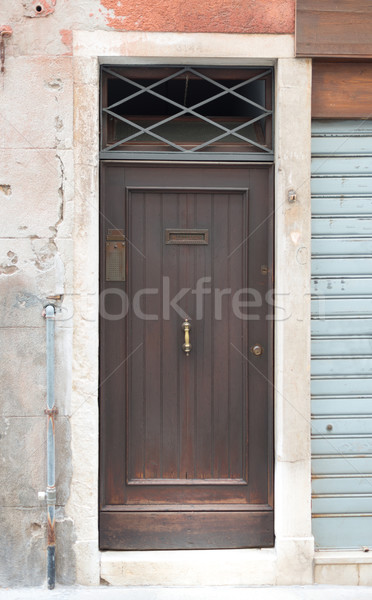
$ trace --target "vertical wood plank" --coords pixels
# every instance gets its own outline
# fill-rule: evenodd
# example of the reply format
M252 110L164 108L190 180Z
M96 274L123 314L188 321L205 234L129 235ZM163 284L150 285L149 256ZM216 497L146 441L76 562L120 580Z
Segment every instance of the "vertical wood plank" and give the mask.
M163 220L162 245L163 249L162 264L163 274L165 278L165 317L162 323L163 333L163 343L162 347L163 359L162 365L163 377L163 418L162 425L163 429L162 458L163 470L162 474L163 478L176 479L179 475L179 435L178 426L179 422L178 389L178 366L181 334L180 325L180 319L170 307L168 301L175 297L178 291L178 275L179 247L174 245L164 245L164 229L172 227L179 228L178 205L177 193L163 193Z
M213 385L212 368L213 361L212 356L211 332L212 328L213 312L212 294L204 295L204 305L203 318L196 322L198 333L195 349L196 357L196 395L197 399L196 412L196 419L198 424L195 443L196 447L196 477L203 479L212 478L212 433L213 429L212 420ZM211 277L211 283L206 283L205 287L212 286L212 261L211 257L214 240L212 233L212 194L199 194L196 210L197 220L197 226L207 228L210 236L208 246L202 246L196 247L196 281L202 277Z
M222 320L213 319L213 328L212 332L213 340L214 368L214 410L213 414L214 430L214 478L228 478L229 474L228 461L228 404L229 400L228 377L227 369L229 352L229 318L230 312L229 307L226 302L222 307ZM213 197L214 228L213 226L214 246L213 260L214 264L214 286L220 289L225 288L229 280L228 257L228 235L229 207L228 194L216 193Z
M245 461L244 456L244 449L246 445L247 400L246 379L246 361L234 348L238 348L240 352L244 353L245 343L249 321L241 320L234 312L230 317L229 338L229 394L230 398L229 413L229 440L230 452L229 471L230 477L242 478L246 476L243 469ZM229 285L231 292L229 299L230 310L232 313L232 304L235 293L242 289L247 288L247 262L246 258L248 243L247 195L230 195L230 222L228 248Z
M145 195L140 193L130 193L128 200L129 241L128 246L128 296L130 300L130 311L128 317L129 334L128 339L128 359L127 363L128 395L127 401L128 407L128 429L127 466L129 479L140 479L145 477L145 417L146 413L145 396L145 384L144 377L138 377L138 373L143 373L146 369L145 322L136 318L133 313L132 299L136 291L145 287L145 263L147 252L145 230L146 226L145 213Z
M162 313L160 300L161 278L161 247L162 231L161 214L162 196L160 192L147 192L145 198L145 218L146 228L144 233L146 241L145 279L145 287L147 291L141 304L142 310L146 317L144 323L145 333L146 359L145 370L143 374L145 381L145 398L146 406L145 429L145 478L161 478L161 455L160 451L161 429L161 364Z
M180 479L194 479L194 388L195 366L195 348L188 357L184 352L180 352L179 364L180 374L180 443ZM193 344L197 334L197 325L195 321L194 301L191 291L194 286L195 277L194 268L194 258L189 246L180 244L180 259L179 270L181 283L180 288L186 288L190 290L179 303L191 320L191 344ZM180 195L181 219L181 227L188 229L194 227L195 220L194 209L194 195L191 191ZM182 331L182 341L185 339Z

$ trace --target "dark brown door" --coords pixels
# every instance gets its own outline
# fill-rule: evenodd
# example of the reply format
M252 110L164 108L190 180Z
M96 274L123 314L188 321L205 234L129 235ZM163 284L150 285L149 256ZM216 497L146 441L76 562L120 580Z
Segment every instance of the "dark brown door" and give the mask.
M166 549L268 547L273 545L272 428L272 312L268 299L272 298L271 166L255 165L120 164L107 163L102 166L101 243L101 382L100 386L101 448L100 540L102 549ZM113 281L105 260L106 242L113 230L122 230L125 237L125 281ZM185 353L186 333L182 326L186 319L190 325L190 354Z

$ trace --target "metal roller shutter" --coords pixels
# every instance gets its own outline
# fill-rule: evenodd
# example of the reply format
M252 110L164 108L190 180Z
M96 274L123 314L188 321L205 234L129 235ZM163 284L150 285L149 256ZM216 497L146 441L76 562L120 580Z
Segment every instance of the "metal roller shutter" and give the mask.
M312 409L313 530L317 548L359 549L372 546L372 121L350 120L322 121L313 121L312 130Z

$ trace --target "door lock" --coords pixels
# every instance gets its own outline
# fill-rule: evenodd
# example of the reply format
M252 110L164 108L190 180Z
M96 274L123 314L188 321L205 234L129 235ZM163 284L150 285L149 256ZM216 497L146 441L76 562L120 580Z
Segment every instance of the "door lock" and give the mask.
M263 354L264 350L264 349L260 344L256 344L250 348L251 352L256 356L260 356Z

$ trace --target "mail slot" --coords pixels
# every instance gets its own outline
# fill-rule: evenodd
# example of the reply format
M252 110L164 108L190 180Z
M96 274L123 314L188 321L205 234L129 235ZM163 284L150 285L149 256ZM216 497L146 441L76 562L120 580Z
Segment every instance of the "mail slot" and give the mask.
M165 231L165 244L174 244L201 245L208 245L209 234L208 229L168 229L168 227Z

